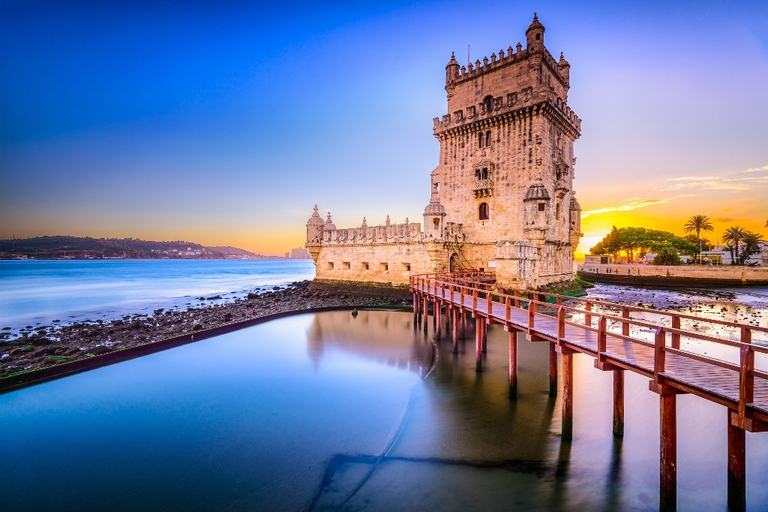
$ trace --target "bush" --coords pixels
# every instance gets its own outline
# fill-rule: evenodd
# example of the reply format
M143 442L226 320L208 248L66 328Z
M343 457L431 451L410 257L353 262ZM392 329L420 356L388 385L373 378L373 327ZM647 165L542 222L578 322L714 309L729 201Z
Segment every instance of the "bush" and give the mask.
M681 265L682 261L677 253L671 249L667 248L662 248L652 260L652 264L657 265Z

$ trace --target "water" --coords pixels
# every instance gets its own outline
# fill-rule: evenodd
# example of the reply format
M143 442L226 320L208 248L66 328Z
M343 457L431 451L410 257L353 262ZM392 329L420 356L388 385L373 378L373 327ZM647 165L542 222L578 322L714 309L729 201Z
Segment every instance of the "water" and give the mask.
M484 372L476 374L472 329L454 356L450 342L435 343L430 319L429 336L414 327L411 313L362 310L356 318L347 312L296 315L134 360L0 395L0 493L2 510L298 510L546 510L653 510L658 507L659 405L645 378L626 372L625 438L615 438L611 432L611 373L595 370L590 357L575 355L574 441L560 439L560 398L548 397L548 345L519 340L519 398L511 401L507 394L507 332L491 325ZM726 510L726 409L689 395L678 396L678 490L680 510ZM748 509L765 510L768 506L768 434L747 434Z
M256 287L286 284L295 281L314 278L314 265L312 260L68 260L28 261L0 261L0 327L11 327L15 329L28 325L49 324L56 319L63 323L87 319L112 319L126 314L147 313L159 307L184 307L198 302L198 297L222 294L226 298L235 298Z

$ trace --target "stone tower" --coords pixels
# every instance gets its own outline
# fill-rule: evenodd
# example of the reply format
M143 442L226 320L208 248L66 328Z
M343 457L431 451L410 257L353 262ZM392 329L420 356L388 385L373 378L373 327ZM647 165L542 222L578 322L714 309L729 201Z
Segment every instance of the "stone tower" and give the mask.
M448 114L434 120L434 134L440 143L440 165L431 174L432 190L440 190L440 202L445 212L445 223L462 222L466 241L460 249L468 267L481 268L495 267L499 280L534 286L572 279L573 254L580 235L580 209L572 188L574 169L573 143L580 135L580 120L567 105L570 66L561 53L559 61L550 54L544 43L545 28L535 15L526 32L526 48L519 44L461 67L453 54L446 67L446 85ZM526 275L521 274L520 258L528 260Z
M572 146L580 134L580 120L567 105L571 67L561 54L557 61L544 46L545 29L535 15L526 32L526 48L520 43L462 67L453 54L445 68L448 113L434 120L434 134L440 143L439 164L431 174L430 200L423 211L423 225L411 222L392 224L388 216L384 225L368 225L365 218L359 227L337 229L329 217L323 222L316 207L307 222L307 248L315 260L317 281L406 285L411 275L474 269L495 270L497 282L506 287L534 288L573 279L573 254L579 241L581 209L572 189L575 160Z

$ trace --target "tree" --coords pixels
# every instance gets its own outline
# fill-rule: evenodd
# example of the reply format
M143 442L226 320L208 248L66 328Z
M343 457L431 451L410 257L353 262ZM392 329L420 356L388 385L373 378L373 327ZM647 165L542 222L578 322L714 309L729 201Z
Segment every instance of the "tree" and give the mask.
M653 265L681 265L682 262L678 254L672 249L668 247L663 247L657 254L653 259L652 262Z
M762 235L747 231L742 240L744 247L739 263L744 265L751 255L759 253L761 250L761 244L764 240Z
M700 235L701 231L707 231L712 232L714 228L708 216L704 215L694 215L688 220L684 226L684 233L695 233L698 247L699 247L699 263L701 263L700 257L702 241Z
M658 253L667 248L676 254L681 253L693 255L697 252L696 246L683 239L668 232L635 227L627 227L618 229L614 226L612 231L600 242L589 250L593 254L610 254L617 256L623 251L627 256L627 261L631 263L635 260L635 255L650 252Z
M733 246L731 264L735 266L740 258L739 255L740 244L746 235L748 230L738 225L727 228L723 236L722 240L728 244Z

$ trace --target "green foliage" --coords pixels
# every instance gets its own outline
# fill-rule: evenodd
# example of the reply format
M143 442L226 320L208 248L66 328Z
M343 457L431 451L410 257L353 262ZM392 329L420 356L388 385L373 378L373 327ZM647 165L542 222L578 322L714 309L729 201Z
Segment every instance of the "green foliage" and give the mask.
M751 255L760 252L760 243L764 241L763 235L752 232L740 226L736 225L728 228L721 239L726 243L731 255L731 265L741 264L744 265Z
M611 232L600 242L589 250L593 254L610 254L617 258L623 251L626 255L628 262L633 262L636 255L641 255L650 252L661 253L665 248L675 253L691 255L698 253L698 247L682 238L676 236L669 232L638 227L627 227L618 229L614 226Z
M681 265L682 261L677 253L671 248L666 247L661 249L653 259L652 264L655 265Z

